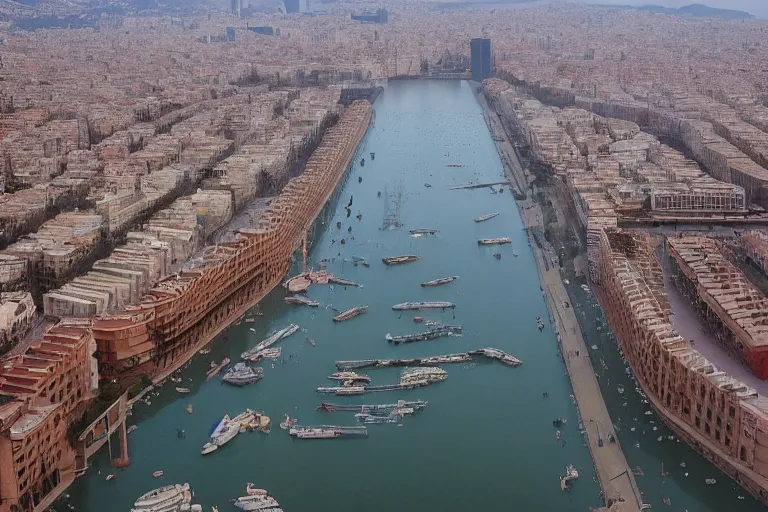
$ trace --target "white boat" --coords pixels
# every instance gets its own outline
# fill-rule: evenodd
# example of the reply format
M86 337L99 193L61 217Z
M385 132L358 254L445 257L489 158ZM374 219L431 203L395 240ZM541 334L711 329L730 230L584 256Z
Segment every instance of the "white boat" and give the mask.
M188 509L190 503L192 498L192 492L188 483L166 486L156 489L145 494L137 499L131 512L175 512Z
M267 510L274 512L275 508L279 507L279 503L271 496L259 495L247 495L249 496L240 497L233 501L234 506L239 509L245 511Z
M263 368L259 367L255 368L251 368L244 363L237 363L225 373L222 379L225 382L232 385L241 387L256 382L262 378L264 374Z
M300 327L296 324L292 324L285 328L277 331L251 349L245 352L240 356L244 359L248 359L255 354L269 347L278 341L292 335L299 330Z
M487 238L478 240L478 245L498 245L511 243L511 238L505 237L498 238Z
M482 222L493 218L499 215L500 213L498 212L494 212L496 213L492 213L480 216L473 220L477 223Z
M204 445L201 451L201 455L206 455L215 451L235 437L239 433L240 427L240 423L232 419L226 414L219 423L210 436L210 441Z
M450 302L444 301L432 301L430 302L408 302L397 304L392 306L392 309L398 311L408 310L431 309L438 309L455 308L455 304Z
M180 393L185 394L190 392L190 390L189 388L181 387L176 387L176 391Z

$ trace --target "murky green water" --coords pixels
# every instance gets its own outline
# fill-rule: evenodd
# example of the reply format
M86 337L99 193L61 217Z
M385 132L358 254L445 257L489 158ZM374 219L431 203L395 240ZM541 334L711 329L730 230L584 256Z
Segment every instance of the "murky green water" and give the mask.
M152 405L137 404L130 422L140 426L129 438L132 464L107 483L104 478L111 470L105 451L92 459L93 468L73 486L71 503L80 511L129 510L136 496L161 485L189 481L200 504L235 510L227 501L243 494L246 481L269 490L287 511L558 510L584 511L601 505L588 451L577 431L576 412L551 328L539 333L534 317L547 317L533 258L510 192L494 195L487 189L450 192L449 187L474 181L493 182L502 178L501 164L468 82L408 81L391 83L376 103L376 119L366 138L333 217L311 251L312 264L328 258L330 272L363 283L362 289L314 286L308 295L324 304L319 310L284 305L282 289L274 291L260 306L264 316L231 328L207 356L198 356L181 374L192 393L180 396L170 383L151 398ZM637 482L654 508L684 511L761 510L757 504L727 478L681 443L656 437L670 435L657 418L643 414L648 409L632 385L606 327L597 331L590 300L572 279L571 294L588 312L583 318L596 369L608 395L608 404L630 463L646 471ZM314 388L328 384L334 360L425 356L463 351L486 346L500 347L525 361L516 370L492 363L447 365L448 381L418 390L344 398L317 395ZM275 425L271 434L243 433L219 451L203 458L199 451L219 417L249 408L263 411L277 422L285 412L298 417L302 424L354 424L353 413L315 413L322 400L349 403L390 403L400 398L429 400L429 407L420 415L405 419L403 426L373 425L368 439L295 441ZM203 378L209 363L229 357L237 361L241 352L263 339L270 330L295 322L304 330L283 342L283 363L265 364L265 378L254 386L236 389ZM395 302L444 299L458 304L455 312L422 312L425 318L464 325L465 336L394 347L383 336L419 331L411 313L400 315L390 309ZM328 304L340 309L369 304L369 314L335 326ZM569 493L560 492L558 478L566 464L575 464L582 476ZM407 253L420 254L421 261L399 267L384 267L381 257ZM509 235L514 242L500 249L478 248L477 238ZM422 289L420 281L458 274L461 279L444 287ZM374 385L398 381L398 370L370 370ZM440 229L438 237L411 238L407 230L418 228ZM568 418L561 443L556 440L553 418ZM483 224L473 223L474 216L497 211L502 215ZM371 268L349 264L352 255L369 258ZM400 218L402 230L382 229L386 221ZM717 477L717 486L704 486L703 478ZM151 475L158 468L166 473L160 481ZM671 476L660 477L662 460ZM303 340L307 335L318 342L315 348ZM343 208L354 197L349 218ZM186 437L179 440L176 429L184 429ZM672 499L671 508L662 503L664 496ZM192 403L194 415L184 410Z

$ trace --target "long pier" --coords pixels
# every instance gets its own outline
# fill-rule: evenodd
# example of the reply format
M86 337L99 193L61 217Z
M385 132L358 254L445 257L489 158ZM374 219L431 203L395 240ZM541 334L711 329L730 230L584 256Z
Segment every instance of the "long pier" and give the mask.
M490 359L497 360L509 366L515 367L521 365L522 361L500 350L492 348L485 348L466 352L446 355L430 356L422 358L400 359L376 359L341 361L336 361L335 364L338 370L343 371L350 371L360 369L418 366L432 366L446 364L471 362L476 357L485 357Z
M588 443L603 497L609 510L619 510L623 512L639 512L643 503L640 491L619 442L599 386L580 327L573 309L564 305L570 299L563 284L559 269L550 267L547 263L547 253L533 241L531 228L542 227L543 219L537 203L530 199L517 202L524 224L527 229L551 319L571 383L579 414L587 435ZM489 106L483 94L476 95L485 112L488 125L504 164L506 174L520 186L525 185L525 177L517 154L509 141L498 114ZM603 442L613 438L616 442Z

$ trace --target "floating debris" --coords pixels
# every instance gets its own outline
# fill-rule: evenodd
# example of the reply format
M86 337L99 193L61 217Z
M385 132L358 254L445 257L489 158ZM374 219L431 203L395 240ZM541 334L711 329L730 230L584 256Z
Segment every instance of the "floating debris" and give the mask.
M462 333L462 326L454 325L447 325L419 333L406 335L394 336L388 333L385 337L388 342L397 344L414 342L434 339L447 336L451 336Z
M416 261L421 258L416 255L402 255L398 256L395 256L383 258L382 261L387 265L394 265L407 263Z
M334 322L343 322L363 314L367 312L369 306L356 306L342 312L332 318Z
M491 213L477 217L473 221L477 223L486 221L496 217L496 216L500 215L500 212L493 212L495 213Z
M502 257L501 253L495 253L493 256L495 259L500 260Z
M421 284L422 287L432 287L450 283L458 279L458 276L452 276L450 277L440 278L422 283Z
M321 302L312 300L305 296L301 295L291 295L293 296L288 296L284 298L284 302L288 304L304 305L311 307L318 307Z
M392 309L398 311L410 310L431 309L439 309L454 308L456 307L454 303L443 301L432 301L430 302L408 302L397 304L392 306Z
M496 245L507 244L511 243L511 239L507 237L503 237L499 238L486 238L478 240L478 245L484 245L482 246L492 245Z

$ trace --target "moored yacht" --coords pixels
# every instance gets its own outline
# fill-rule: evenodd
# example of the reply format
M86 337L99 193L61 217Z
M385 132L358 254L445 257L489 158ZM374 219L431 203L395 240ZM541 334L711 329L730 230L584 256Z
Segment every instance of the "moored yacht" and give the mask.
M137 499L131 512L176 512L188 509L192 499L192 492L188 483L164 486L151 491L143 495Z
M225 374L222 378L223 381L229 384L240 387L257 382L259 380L263 377L264 371L262 367L252 368L243 363L237 363L229 370Z

